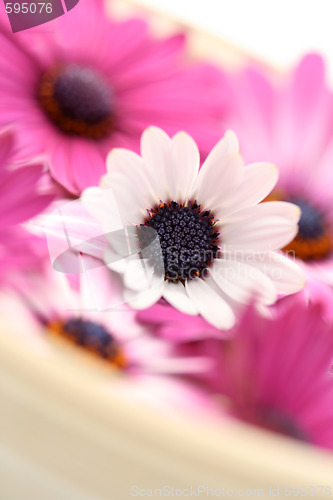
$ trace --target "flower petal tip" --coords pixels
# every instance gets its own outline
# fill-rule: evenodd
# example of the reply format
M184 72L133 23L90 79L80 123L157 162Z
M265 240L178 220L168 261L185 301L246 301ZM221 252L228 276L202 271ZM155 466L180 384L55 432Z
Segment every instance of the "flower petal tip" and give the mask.
M225 141L226 148L229 153L239 153L239 143L238 138L235 132L231 130L227 130L223 138L223 141Z

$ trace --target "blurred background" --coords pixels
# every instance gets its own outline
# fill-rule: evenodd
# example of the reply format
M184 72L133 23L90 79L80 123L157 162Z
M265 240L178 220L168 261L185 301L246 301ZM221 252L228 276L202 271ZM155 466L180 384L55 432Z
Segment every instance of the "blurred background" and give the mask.
M198 28L206 30L221 37L261 60L282 70L294 65L305 52L311 51L320 52L326 59L328 66L328 75L333 85L333 58L332 35L333 5L332 0L278 0L194 0L137 0L136 3L153 8L158 9Z

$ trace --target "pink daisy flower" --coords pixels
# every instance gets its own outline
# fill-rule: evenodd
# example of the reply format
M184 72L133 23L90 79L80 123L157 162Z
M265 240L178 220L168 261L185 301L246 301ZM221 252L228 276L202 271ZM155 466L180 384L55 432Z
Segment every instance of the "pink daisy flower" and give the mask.
M179 310L192 315L199 314L217 328L230 328L234 325L239 306L250 301L255 292L260 305L274 304L279 294L287 295L300 290L304 285L304 277L298 266L275 251L287 244L297 234L300 211L294 204L277 201L259 204L271 191L277 181L277 169L273 164L257 163L245 166L239 151L237 137L230 130L215 146L200 169L200 157L198 147L192 138L183 131L171 138L161 129L150 127L143 133L141 143L141 156L125 149L115 149L110 153L107 163L108 173L101 179L100 186L86 189L80 198L86 209L100 224L100 234L111 234L110 243L104 254L105 263L120 275L125 286L123 299L136 309L144 309L158 302L162 297ZM126 248L118 248L117 242L112 241L112 233L122 227L131 228L136 238L137 254L123 259ZM153 233L155 243L145 244Z
M141 132L149 125L157 124L172 134L180 128L190 132L197 140L204 155L221 135L221 120L224 109L224 101L219 91L222 76L216 68L205 64L188 67L184 60L184 36L178 35L162 40L155 39L149 34L147 25L143 20L133 19L121 22L108 19L102 0L84 0L70 13L50 23L50 32L29 29L29 34L10 33L8 20L0 21L0 43L2 48L0 58L0 119L2 123L15 123L19 126L21 155L31 156L43 152L48 153L51 176L71 193L78 194L85 187L97 184L105 169L105 160L108 152L115 147L124 147L138 151Z
M275 163L279 170L279 178L275 189L269 199L292 201L302 209L298 234L286 247L289 253L294 254L305 269L308 275L329 284L333 285L333 192L332 188L333 174L333 97L325 81L324 61L317 55L308 55L303 59L287 81L275 82L252 67L248 67L245 71L230 78L233 111L228 124L238 133L245 160L250 161L259 157Z
M320 305L313 305L307 308L299 301L295 301L274 320L261 317L250 307L235 330L232 339L221 343L216 341L209 351L215 353L214 388L227 398L225 407L228 413L249 423L327 448L333 448L333 378L330 369L333 358L333 329L322 320L322 313Z
M53 199L52 195L39 193L39 181L45 166L39 161L29 164L14 164L13 159L15 155L15 139L12 130L3 130L0 134L0 213L1 217L0 240L0 285L16 284L19 273L37 271L41 266L41 257L46 255L46 247L40 239L33 236L24 229L21 224L43 210Z
M149 334L149 330L136 322L136 312L125 306L102 311L94 308L95 301L96 285L100 293L114 296L117 292L117 284L105 279L104 274L109 272L106 268L98 268L99 279L98 284L94 282L92 288L89 276L83 273L76 288L70 286L66 277L48 268L48 274L42 278L36 276L31 288L31 292L24 302L13 295L7 296L5 309L0 311L8 320L9 329L13 329L26 342L44 356L50 354L52 347L47 338L55 335L61 339L65 340L105 362L118 377L114 379L110 378L110 383L106 389L111 394L116 392L124 398L144 400L170 411L179 410L189 411L190 406L202 407L202 411L207 411L210 406L209 397L184 379L185 375L209 371L212 367L212 362L208 357L184 355L171 344L163 340L155 338Z

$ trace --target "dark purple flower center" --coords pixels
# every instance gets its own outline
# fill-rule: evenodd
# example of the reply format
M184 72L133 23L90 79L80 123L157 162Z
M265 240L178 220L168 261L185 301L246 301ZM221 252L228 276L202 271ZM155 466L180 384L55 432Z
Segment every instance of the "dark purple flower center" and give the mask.
M299 230L297 235L293 241L286 247L286 250L294 252L297 257L305 261L316 260L322 260L330 256L333 251L333 231L327 221L324 213L317 207L302 198L295 197L291 197L286 200L299 206L302 212L299 224Z
M263 426L268 429L288 436L302 441L308 441L308 438L305 432L304 432L293 418L273 408L264 407L261 412L261 418Z
M210 210L202 210L200 205L191 201L185 205L172 201L168 203L162 202L156 207L148 211L148 217L141 226L151 227L157 231L163 258L158 260L158 250L153 244L148 249L148 258L155 267L155 273L164 274L164 279L174 282L180 281L183 283L187 280L203 276L212 262L217 256L219 250L218 243L219 234L215 227L216 221Z
M301 238L306 239L315 239L323 235L325 231L324 217L320 210L312 205L308 202L302 199L298 198L293 198L289 200L289 201L297 205L302 210L301 217L299 223L299 230L298 234Z
M69 64L52 69L45 73L40 84L38 96L44 110L51 120L64 132L68 134L83 136L96 139L104 137L114 128L114 101L110 85L104 76L91 67L74 64Z
M102 357L107 359L120 368L124 367L126 363L118 344L114 338L110 333L103 325L90 321L77 318L72 318L63 323L52 325L50 329L59 333L77 344L90 350Z

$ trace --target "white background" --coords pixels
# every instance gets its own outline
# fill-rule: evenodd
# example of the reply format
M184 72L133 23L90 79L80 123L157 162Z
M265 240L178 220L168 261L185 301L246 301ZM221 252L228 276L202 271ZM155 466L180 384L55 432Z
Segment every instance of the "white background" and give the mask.
M331 83L333 83L333 0L137 0L137 2L171 14L194 25L213 32L262 59L282 69L293 65L306 51L315 51L320 53L326 58Z

